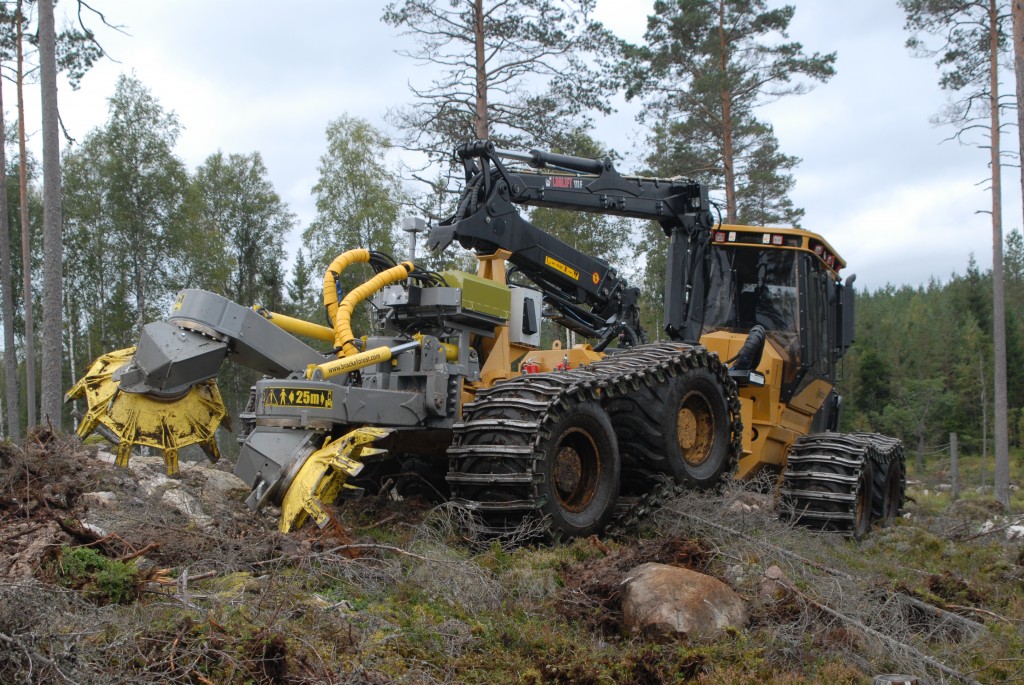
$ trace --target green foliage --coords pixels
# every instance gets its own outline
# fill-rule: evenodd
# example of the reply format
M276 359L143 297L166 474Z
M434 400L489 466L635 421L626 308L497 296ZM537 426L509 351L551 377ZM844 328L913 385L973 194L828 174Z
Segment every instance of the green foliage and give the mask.
M745 225L766 226L783 224L798 226L804 214L804 210L795 206L789 195L796 184L791 172L800 162L799 157L782 154L770 125L764 124L764 132L758 136L745 165L745 181L737 193L737 223Z
M997 48L1001 53L1009 47L1010 38L1008 32L1010 17L1007 0L995 0L990 7L990 0L898 0L906 16L905 28L912 34L905 43L915 56L933 58L940 73L939 84L942 89L957 93L956 97L937 118L938 123L951 123L959 126L977 119L987 120L989 112L985 102L989 96L990 84L990 9L994 6ZM928 37L937 37L937 48L929 44Z
M981 453L986 446L991 451L993 425L991 272L980 270L972 256L963 275L954 274L945 284L933 280L925 287L888 287L872 292L857 292L857 341L846 361L846 374L840 386L845 398L843 429L889 432L902 438L911 449L927 454L946 447L950 431L958 433L962 451ZM1019 229L1007 237L1006 264L1006 298L1009 312L1022 311L1018 305L1024 305L1024 285L1020 263L1023 241ZM1019 316L1008 316L1008 378L1024 380L1024 328ZM1020 416L1024 415L1024 391L1010 382L1011 445L1021 445Z
M309 321L318 321L317 316L322 310L320 297L321 293L320 284L315 277L307 256L307 251L300 247L297 251L293 266L291 279L286 284L287 301L284 308L284 313Z
M303 233L304 242L310 251L314 273L321 273L336 256L347 250L361 247L390 253L394 252L401 209L406 198L399 177L388 169L383 161L391 142L367 121L344 115L329 124L326 131L327 149L320 159L319 178L312 191L316 201L316 218Z
M159 317L174 285L179 284L180 267L191 259L191 255L175 255L170 248L174 241L174 230L181 228L181 212L187 180L186 168L173 151L180 129L176 116L166 111L148 89L135 77L122 76L110 101L107 125L90 133L79 148L67 154L64 163L66 213L64 231L67 262L81 279L79 305L94 327L104 332L107 341L123 346L134 342L135 331L147 322ZM130 301L134 321L110 315L111 310L122 313Z
M57 566L57 577L63 585L79 590L87 598L100 604L123 604L133 601L136 595L136 585L138 578L138 569L133 562L123 562L105 557L93 548L62 546Z
M55 48L57 69L66 75L72 88L77 89L86 72L105 54L94 33L82 23L82 14L79 12L79 27L67 26L56 36ZM17 16L16 7L4 2L0 7L0 61L8 62L16 58ZM34 30L33 17L25 13L21 15L22 35L29 45L23 46L26 51L38 45L38 38Z
M319 179L312 189L316 202L316 217L303 233L303 241L309 252L313 278L323 273L335 257L348 250L362 248L394 254L402 209L408 200L397 175L382 162L391 145L386 136L365 120L344 115L329 124L326 131L327 149L320 159ZM354 267L342 274L340 282L347 293L367 279L368 273L364 268ZM368 324L368 317L363 313L356 330L366 332Z
M777 223L797 224L803 212L787 197L794 183L790 171L800 160L780 153L772 128L754 117L753 111L760 105L786 95L806 93L809 81L827 81L834 73L835 53L806 55L798 42L772 42L773 37L784 39L795 10L791 5L769 10L764 0L657 0L648 22L644 46L630 46L620 70L626 86L626 98L642 98L647 106L643 117L653 121L649 164L660 174L690 176L726 193L726 222Z
M667 263L668 239L660 225L654 222L643 222L641 235L637 245L637 261L644 265L640 282L641 296L641 322L650 340L656 340L664 336L664 294Z
M258 152L247 154L228 154L218 151L197 168L192 183L196 196L195 216L189 223L188 241L194 249L184 249L184 253L202 253L217 254L219 249L226 257L221 264L215 264L206 277L231 299L244 305L261 304L273 310L281 307L283 285L284 237L295 227L295 218L273 188L261 156ZM222 284L217 281L226 265L228 272Z

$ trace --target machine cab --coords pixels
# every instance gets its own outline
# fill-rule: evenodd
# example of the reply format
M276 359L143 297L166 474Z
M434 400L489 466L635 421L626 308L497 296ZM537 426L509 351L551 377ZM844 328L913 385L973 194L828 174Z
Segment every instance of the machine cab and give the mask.
M745 337L756 324L765 328L767 341L783 359L780 400L786 402L817 378L834 385L837 365L852 341L853 321L852 293L842 284L839 274L845 263L820 236L804 230L723 225L714 229L710 251L710 270L703 330L705 335L721 331Z

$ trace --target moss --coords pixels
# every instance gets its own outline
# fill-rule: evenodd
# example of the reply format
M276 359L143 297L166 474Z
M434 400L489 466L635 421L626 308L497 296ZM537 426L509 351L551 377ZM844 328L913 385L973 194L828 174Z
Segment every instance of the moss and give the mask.
M57 577L63 585L80 591L86 598L99 604L124 604L133 601L137 594L138 569L133 562L124 562L106 557L93 548L62 546L57 563Z

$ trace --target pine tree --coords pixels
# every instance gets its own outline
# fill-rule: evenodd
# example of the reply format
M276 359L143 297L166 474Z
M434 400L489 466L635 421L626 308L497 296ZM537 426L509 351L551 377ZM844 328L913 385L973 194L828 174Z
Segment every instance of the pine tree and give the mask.
M962 142L972 142L971 137L976 131L983 131L983 139L976 143L989 151L993 259L993 363L996 497L1005 507L1009 507L1009 439L1007 391L1007 344L1003 274L1003 239L1002 230L1000 121L1002 106L999 91L1000 59L1008 44L1006 25L1008 18L1008 0L899 0L907 18L906 27L912 34L906 45L920 56L934 57L940 72L939 86L956 95L936 121L955 127L954 137ZM922 35L938 37L941 47L930 49Z
M600 61L618 45L609 32L591 17L596 0L520 0L514 3L496 0L397 0L388 5L382 19L416 40L417 48L399 53L419 62L439 66L441 74L428 85L409 86L416 101L411 106L391 112L391 121L404 132L402 146L427 152L433 161L448 160L456 144L472 138L498 140L502 147L550 147L555 139L587 122L588 111L609 111L607 99L613 87Z
M753 116L757 107L781 97L807 92L810 81L827 81L834 73L835 53L806 55L800 42L773 42L774 37L785 39L795 10L791 5L768 11L765 0L656 0L645 36L645 45L630 47L621 69L627 84L626 97L644 100L646 116L654 120L650 163L660 174L682 174L701 180L724 192L727 223L739 222L741 198L749 192L746 209L766 204L756 198L770 192L788 191L793 182L788 172L798 160L780 154L772 130ZM801 214L784 195L775 199L784 221L795 222Z

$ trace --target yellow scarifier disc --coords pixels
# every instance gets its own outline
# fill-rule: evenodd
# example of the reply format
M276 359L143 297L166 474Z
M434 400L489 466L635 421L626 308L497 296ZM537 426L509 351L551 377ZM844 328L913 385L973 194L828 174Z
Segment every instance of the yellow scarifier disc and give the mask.
M357 475L363 470L365 459L376 456L380 457L388 452L384 449L367 446L389 435L393 431L372 427L363 427L354 430L335 440L326 442L323 447L311 454L297 472L282 499L279 531L286 533L301 527L310 515L321 528L331 520L323 503L332 504L344 487L353 487L345 483L348 477Z
M135 346L103 355L94 362L87 373L65 394L65 401L85 397L89 408L76 433L83 439L97 429L117 442L116 465L127 467L134 446L147 446L163 451L167 476L178 474L178 450L192 444L198 444L213 462L221 457L215 439L215 431L227 414L215 380L207 380L193 386L183 395L175 399L161 399L141 394L120 392L119 381L112 379L114 373L131 361Z

